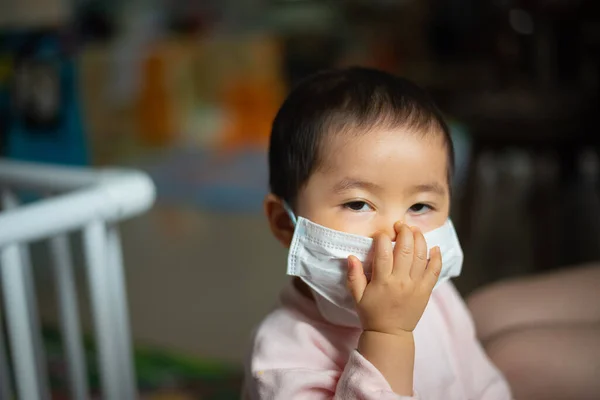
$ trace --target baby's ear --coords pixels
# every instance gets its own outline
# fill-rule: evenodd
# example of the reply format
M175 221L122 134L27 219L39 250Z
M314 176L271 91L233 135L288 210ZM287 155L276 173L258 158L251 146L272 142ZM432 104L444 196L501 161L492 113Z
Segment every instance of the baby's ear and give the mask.
M278 197L271 193L270 193L265 197L264 204L264 208L269 224L271 230L276 239L280 242L287 248L290 246L294 231L294 226L285 208L282 200Z

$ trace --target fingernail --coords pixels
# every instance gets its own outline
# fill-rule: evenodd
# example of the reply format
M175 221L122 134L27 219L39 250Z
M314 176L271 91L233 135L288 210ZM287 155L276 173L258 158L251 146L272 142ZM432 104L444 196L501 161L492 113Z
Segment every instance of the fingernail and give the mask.
M349 256L347 260L348 262L348 268L351 269L354 267L354 263L351 256Z

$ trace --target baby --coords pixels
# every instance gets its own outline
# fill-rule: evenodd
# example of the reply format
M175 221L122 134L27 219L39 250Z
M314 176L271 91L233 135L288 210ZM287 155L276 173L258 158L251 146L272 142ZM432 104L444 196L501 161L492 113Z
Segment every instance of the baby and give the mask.
M271 192L265 200L265 211L273 234L289 251L287 273L295 277L282 293L280 306L263 321L255 332L243 392L246 399L399 399L420 397L426 399L511 399L511 393L503 377L490 362L476 339L473 323L463 301L448 278L459 275L464 257L449 217L450 183L453 170L453 148L448 128L437 108L422 89L406 80L376 70L354 68L321 73L308 78L290 93L273 122L269 154Z

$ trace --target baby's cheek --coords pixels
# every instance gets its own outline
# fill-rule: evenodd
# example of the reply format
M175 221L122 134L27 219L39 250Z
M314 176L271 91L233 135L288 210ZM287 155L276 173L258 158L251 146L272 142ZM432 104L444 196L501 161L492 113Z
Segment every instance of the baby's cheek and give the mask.
M407 216L404 222L410 226L415 226L419 228L422 233L426 233L442 226L446 221L448 217L445 213L439 213L429 213L421 215L407 215Z
M367 237L371 237L378 232L375 226L369 221L352 218L348 218L344 221L340 221L336 228L333 229L347 233Z
M341 209L337 209L335 210L328 210L328 212L323 212L313 216L313 218L307 217L310 220L318 224L334 230L362 236L371 237L377 230L376 226L373 220L373 213L367 212L362 213Z

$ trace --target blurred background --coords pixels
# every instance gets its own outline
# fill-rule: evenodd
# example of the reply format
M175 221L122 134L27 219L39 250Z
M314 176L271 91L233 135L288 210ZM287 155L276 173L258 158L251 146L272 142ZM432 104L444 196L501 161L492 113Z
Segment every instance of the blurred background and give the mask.
M238 399L241 370L252 329L274 305L285 281L286 252L271 236L262 213L262 200L268 189L266 153L271 121L291 85L319 69L352 65L372 66L407 77L429 90L451 124L458 164L451 211L467 256L462 275L455 283L464 295L489 282L600 259L599 135L600 93L600 2L593 0L354 0L343 1L273 0L79 0L1 0L0 5L0 156L15 159L97 167L120 165L146 170L158 187L158 204L151 212L123 225L123 245L139 385L145 399ZM47 249L42 244L32 247L40 308L44 320L55 398L60 398L65 388L59 338L56 333L56 297L47 265Z

